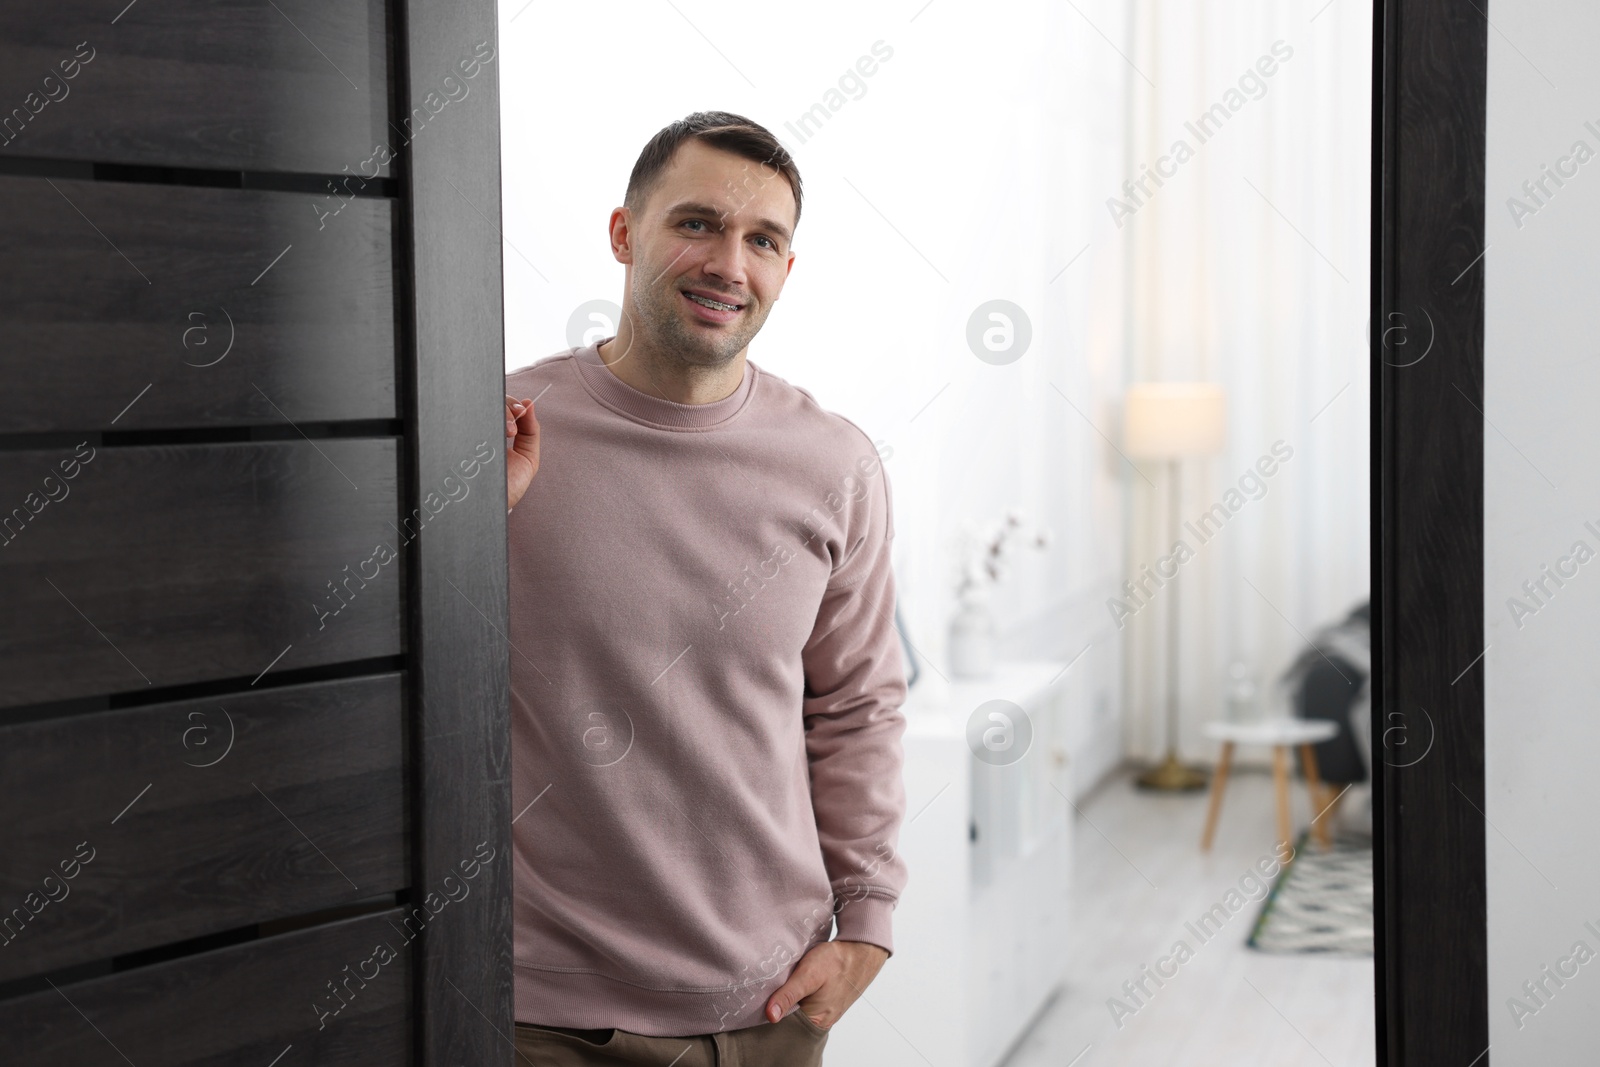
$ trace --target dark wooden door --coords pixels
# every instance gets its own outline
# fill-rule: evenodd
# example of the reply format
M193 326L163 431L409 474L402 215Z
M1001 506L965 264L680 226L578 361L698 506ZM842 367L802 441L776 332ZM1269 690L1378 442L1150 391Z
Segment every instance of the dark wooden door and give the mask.
M178 1064L509 1064L512 1012L507 694L497 83L494 5L483 0L57 0L49 4L0 3L0 811L0 1061L19 1065Z

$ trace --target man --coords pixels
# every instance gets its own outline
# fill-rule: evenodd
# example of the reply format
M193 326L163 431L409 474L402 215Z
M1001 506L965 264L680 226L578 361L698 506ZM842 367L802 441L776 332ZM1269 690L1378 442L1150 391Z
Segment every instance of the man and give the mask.
M891 914L908 875L895 846L906 803L901 774L905 677L893 612L891 495L876 449L852 422L822 409L808 393L746 360L791 268L802 193L797 167L769 131L736 114L702 111L664 128L644 147L609 226L612 254L626 266L622 320L614 337L544 359L507 375L507 454L513 721L516 1047L532 1063L779 1067L819 1064L828 1032L892 954Z

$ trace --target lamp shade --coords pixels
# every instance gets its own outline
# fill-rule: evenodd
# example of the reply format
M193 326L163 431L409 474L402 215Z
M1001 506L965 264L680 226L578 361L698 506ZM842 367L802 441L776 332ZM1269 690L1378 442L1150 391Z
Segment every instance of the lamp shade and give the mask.
M1143 458L1166 459L1218 452L1226 439L1226 398L1221 386L1203 382L1150 382L1132 385L1126 394L1124 427L1125 445L1130 453Z

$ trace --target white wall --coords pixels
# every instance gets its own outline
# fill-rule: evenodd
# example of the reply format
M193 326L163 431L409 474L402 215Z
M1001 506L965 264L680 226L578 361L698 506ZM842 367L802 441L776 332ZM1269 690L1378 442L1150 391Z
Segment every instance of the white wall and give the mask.
M1600 963L1591 958L1538 1003L1521 989L1584 943L1590 958L1600 951L1600 857L1594 823L1600 792L1594 761L1600 750L1600 716L1594 713L1600 682L1600 560L1564 565L1578 573L1533 599L1522 589L1584 542L1589 554L1600 552L1600 426L1595 417L1600 378L1594 340L1596 253L1600 232L1600 74L1591 49L1600 36L1600 9L1591 3L1496 0L1488 49L1485 361L1485 465L1486 781L1490 1056L1497 1067L1592 1062L1600 997ZM1549 181L1541 207L1521 187L1568 154L1580 140L1594 156L1559 188ZM1513 197L1537 213L1513 212ZM1536 1012L1516 1011L1512 997Z
M1127 48L1127 0L1081 0L1076 8L1037 0L890 6L839 2L729 9L711 3L546 5L507 0L502 8L500 45L508 366L515 367L565 348L568 317L588 300L620 301L624 270L610 256L605 226L640 148L659 127L696 109L724 109L744 114L771 128L796 156L806 186L795 268L750 357L889 443L896 516L896 570L911 636L932 671L949 674L944 631L954 606L952 541L964 521L988 526L1013 508L1055 530L1055 546L1021 558L996 598L1004 654L1071 657L1094 642L1072 673L1074 701L1100 710L1114 747L1121 656L1102 602L1122 573L1124 469L1088 420L1106 427L1124 383L1123 288L1125 247L1108 223L1103 192L1120 181L1126 152L1126 66L1086 19ZM1020 305L1032 322L1032 348L1009 366L985 364L967 347L967 320L979 303L998 298ZM787 126L838 86L840 76L880 40L892 51L857 97L840 96L830 122L804 142Z

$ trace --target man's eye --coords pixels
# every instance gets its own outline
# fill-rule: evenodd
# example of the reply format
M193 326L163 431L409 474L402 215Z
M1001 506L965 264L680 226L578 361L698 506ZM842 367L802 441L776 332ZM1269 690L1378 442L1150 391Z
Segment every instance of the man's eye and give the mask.
M684 225L698 225L702 226L706 225L703 220L695 219L685 220Z
M757 240L766 241L768 246L773 250L777 250L777 245L771 239L761 235Z

